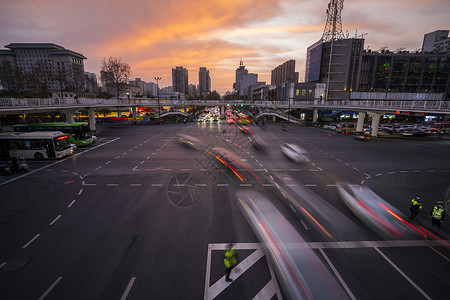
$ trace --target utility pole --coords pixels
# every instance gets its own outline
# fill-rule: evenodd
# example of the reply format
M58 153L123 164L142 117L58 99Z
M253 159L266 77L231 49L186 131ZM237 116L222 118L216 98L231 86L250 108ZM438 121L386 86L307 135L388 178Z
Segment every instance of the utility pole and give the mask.
M157 82L157 95L158 111L158 119L160 116L160 110L159 95L159 80L161 80L161 77L154 77L154 78Z

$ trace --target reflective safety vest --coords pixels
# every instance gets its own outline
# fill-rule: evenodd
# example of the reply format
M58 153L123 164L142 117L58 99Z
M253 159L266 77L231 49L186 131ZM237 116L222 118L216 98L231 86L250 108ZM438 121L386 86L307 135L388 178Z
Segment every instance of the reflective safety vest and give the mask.
M227 249L224 253L225 258L224 259L224 263L226 268L234 267L236 265L237 261L235 257L234 258L235 252L235 250L233 249Z
M442 207L434 206L433 213L432 211L432 216L433 218L441 220L442 219L442 215L444 211L444 208Z
M422 209L422 203L421 201L416 199L417 198L413 198L411 204L412 207L420 210Z

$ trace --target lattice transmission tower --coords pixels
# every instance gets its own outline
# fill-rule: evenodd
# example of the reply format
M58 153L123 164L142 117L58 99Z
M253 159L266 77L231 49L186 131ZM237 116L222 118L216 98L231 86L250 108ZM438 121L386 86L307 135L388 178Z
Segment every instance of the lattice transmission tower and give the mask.
M323 34L321 40L323 42L329 42L333 40L344 39L345 36L342 30L342 25L341 12L343 8L343 4L344 0L330 0L327 10L327 19Z

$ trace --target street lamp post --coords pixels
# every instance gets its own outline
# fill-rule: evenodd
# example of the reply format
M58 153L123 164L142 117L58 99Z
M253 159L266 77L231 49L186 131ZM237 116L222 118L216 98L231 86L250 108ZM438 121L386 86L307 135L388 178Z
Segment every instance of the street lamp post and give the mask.
M157 82L157 95L158 111L158 117L160 117L160 110L159 95L159 80L161 80L161 77L154 77L154 78Z

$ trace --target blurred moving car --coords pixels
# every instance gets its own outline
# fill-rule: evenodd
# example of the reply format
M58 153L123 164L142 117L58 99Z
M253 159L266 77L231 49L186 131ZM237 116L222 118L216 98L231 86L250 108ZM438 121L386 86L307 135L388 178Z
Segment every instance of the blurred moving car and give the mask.
M350 210L364 223L381 236L385 238L426 238L427 236L425 232L406 221L406 216L401 212L379 196L366 186L353 185L346 182L337 182L337 190L340 197Z
M77 149L77 146L75 144L71 143L70 144L70 145L72 149L73 150Z
M291 144L287 143L281 146L280 145L281 152L290 159L297 163L310 161L309 160L308 152L299 146L295 144Z
M266 251L268 259L273 263L275 272L287 299L349 299L349 297L332 273L291 224L287 218L263 195L255 191L238 191L236 194L240 204L241 211Z
M192 148L196 150L202 150L205 146L205 144L199 139L186 134L179 134L176 136L176 140L182 144L188 147Z
M359 140L369 140L371 139L371 135L370 131L357 131L353 133L353 138Z

